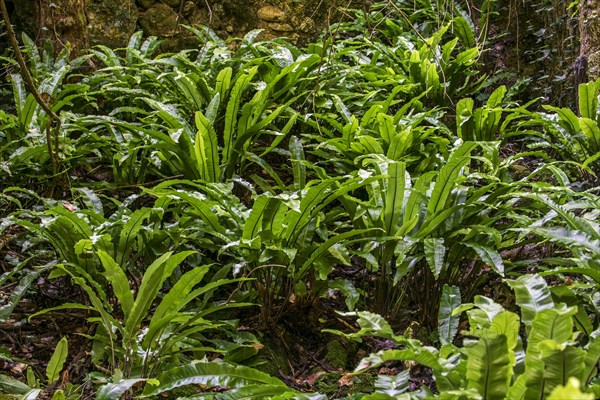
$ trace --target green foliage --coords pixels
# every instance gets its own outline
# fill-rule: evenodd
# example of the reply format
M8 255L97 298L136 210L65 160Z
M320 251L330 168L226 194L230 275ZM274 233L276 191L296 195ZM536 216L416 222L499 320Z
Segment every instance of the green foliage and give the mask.
M100 364L107 355L111 366L125 377L145 377L158 371L162 363L167 363L180 349L182 341L189 340L204 331L221 327L221 323L211 321L205 318L212 313L233 307L248 306L243 303L223 303L207 307L200 305L194 307L191 303L198 298L204 298L204 305L217 287L240 281L239 279L222 279L200 284L211 266L197 266L182 275L180 279L162 298L151 314L150 310L166 280L172 275L175 268L193 253L189 251L176 254L166 253L154 261L145 271L135 297L124 270L105 252L100 249L97 253L104 269L104 275L120 305L120 314L116 313L103 287L79 266L72 266L59 265L58 268L72 277L73 281L85 291L91 302L91 306L70 303L36 313L33 317L55 310L73 308L89 309L98 313L99 317L90 319L100 324L92 338L94 340L93 361ZM185 306L193 306L193 311L182 311ZM151 316L149 323L144 322ZM120 384L121 389L127 384Z
M68 353L68 341L64 336L58 343L52 356L48 364L46 371L46 376L49 383L52 383L58 379L67 357Z
M326 225L339 220L345 215L340 208L326 209L350 191L358 189L374 179L356 177L347 179L335 178L306 182L303 190L289 197L267 193L255 197L251 210L231 194L231 185L172 181L161 183L148 192L161 199L177 196L182 200L177 203L177 212L188 235L207 235L203 243L216 251L222 257L229 256L235 274L256 278L251 282L255 287L255 297L262 306L267 320L274 311L274 304L284 301L284 305L293 298L300 302L321 294L327 287L324 283L332 269L331 260L337 258L348 264L348 252L344 246L351 241L355 242L376 229L359 229L340 232L325 230ZM335 287L348 294L350 308L357 302L351 285L339 283ZM181 192L185 186L188 192ZM312 285L312 292L306 289Z
M426 346L416 340L394 335L389 325L378 316L370 313L356 313L361 331L345 336L350 339L360 340L365 336L379 336L392 341L401 348L380 351L362 360L355 370L356 375L386 363L411 360L432 369L440 395L431 398L445 398L443 393L452 393L466 398L507 399L554 398L564 391L567 386L577 390L583 398L594 397L593 391L598 390L597 383L590 378L595 375L599 357L596 340L584 347L578 340L575 331L574 316L577 311L576 307L567 307L563 304L555 304L549 299L550 291L540 275L525 275L510 283L517 288L517 302L521 308L523 319L487 298L476 296L474 303L455 307L452 316L468 308L469 331L464 333L465 346L460 349L447 341L439 350ZM396 383L385 377L378 382L389 382L387 387L378 387L377 393L384 393L397 389ZM527 345L522 344L525 338L520 337L521 321L528 328ZM408 398L419 398L419 392L408 393L409 388L405 387L395 394L406 393ZM442 309L448 308L448 300L442 299ZM441 319L447 319L447 313L440 313Z
M48 209L42 212L19 212L15 213L17 223L48 241L60 255L60 260L78 265L91 274L98 274L96 251L107 252L123 269L127 269L131 262L143 255L151 259L157 258L156 253L169 248L160 244L170 236L161 229L163 216L169 203L157 203L152 207L145 207L132 210L128 207L138 196L131 197L122 203L113 200L118 209L107 218L104 210L105 206L98 195L85 187L77 191L82 208L68 202L58 204L47 200Z
M40 277L63 285L66 277L80 290L70 298L29 316L74 309L83 312L93 329L82 335L91 341L91 362L101 373L91 374L99 399L162 396L182 386L198 392L188 398L240 399L244 398L321 399L330 394L303 393L254 368L261 345L250 329L281 336L297 316L335 307L350 311L341 317L358 316L357 330L346 334L334 328L341 319L307 321L307 332L322 322L333 324L324 331L377 347L367 336L381 337L387 345L360 361L353 376L389 366L399 369L394 376L379 370L373 393L355 393L353 398L512 399L598 397L600 252L599 201L594 182L600 150L599 81L579 86L579 116L570 109L547 105L542 113L511 101L513 90L486 78L478 61L485 50L491 2L482 2L477 20L461 2L415 1L376 2L370 9L349 12L353 19L332 26L322 40L301 49L282 40L257 41L258 31L249 32L238 46L229 45L207 28L187 27L202 42L199 48L171 54L155 54L161 43L136 32L124 50L97 46L89 55L69 62L68 49L55 56L51 48L40 49L24 37L33 75L63 123L57 145L72 190L48 200L47 116L28 93L18 73L13 75L14 109L0 111L0 172L11 180L2 180L0 237L1 285L11 287L0 320L8 321L21 300L33 292ZM60 340L47 364L46 379L57 400L78 395L57 381L68 360L66 337ZM1 391L31 399L42 394L43 373L29 369L27 384L0 375ZM415 388L411 379L416 363L432 372L436 388ZM91 56L101 68L79 76L74 71ZM503 278L502 287L514 289L506 299L493 299ZM426 334L415 334L413 326L424 326Z

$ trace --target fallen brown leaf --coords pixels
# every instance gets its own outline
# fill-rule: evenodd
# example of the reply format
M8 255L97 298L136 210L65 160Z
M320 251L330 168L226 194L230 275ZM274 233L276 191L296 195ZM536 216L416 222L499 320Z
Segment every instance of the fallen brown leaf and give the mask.
M326 373L325 371L321 370L319 371L318 371L306 378L304 381L308 386L313 386L316 380L323 375L327 374Z
M251 346L252 347L256 350L260 350L264 348L264 345L260 343L256 342L254 343L252 343Z
M353 384L352 380L351 380L353 377L353 375L349 374L345 374L339 379L338 383L340 387L348 386L352 386Z

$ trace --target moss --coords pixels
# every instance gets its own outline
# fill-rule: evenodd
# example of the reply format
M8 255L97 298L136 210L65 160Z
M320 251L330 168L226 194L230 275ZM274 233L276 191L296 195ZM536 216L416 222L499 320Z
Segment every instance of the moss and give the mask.
M510 173L514 180L519 180L529 175L531 171L530 170L527 166L516 164L511 164L509 168Z
M329 373L321 376L312 389L313 391L327 395L328 398L337 397L346 397L351 395L364 394L368 394L374 392L374 384L377 377L373 374L365 374L354 376L349 379L350 385L340 385L339 382L344 375L343 373Z
M157 36L162 38L174 36L178 30L178 15L172 8L167 5L159 2L150 8L140 16L139 23L144 30L144 33L148 35Z
M326 346L327 350L325 357L325 361L333 368L338 369L345 370L348 362L348 351L347 347L342 344L339 340L333 340L328 342Z
M279 346L272 340L268 338L262 338L261 342L265 347L260 351L256 357L258 363L253 367L260 371L275 377L281 376L282 371L285 375L290 373L287 361L288 357L283 348Z
M138 18L138 10L134 0L89 0L86 6L88 21L88 26L90 37L90 45L103 44L112 48L123 47L127 45L131 36L135 31Z

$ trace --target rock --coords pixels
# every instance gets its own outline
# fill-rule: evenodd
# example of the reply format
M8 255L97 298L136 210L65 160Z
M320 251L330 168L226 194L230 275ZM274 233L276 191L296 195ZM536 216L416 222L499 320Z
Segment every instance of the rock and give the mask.
M125 47L136 28L138 16L138 9L134 0L88 0L86 8L88 18L89 40L91 45L102 44L114 48Z
M137 4L141 6L142 8L147 9L149 8L156 3L156 0L136 0Z
M193 25L202 24L207 25L213 21L207 10L203 9L196 8L194 4L194 9L190 10L190 12L184 14L185 18L187 19L187 23ZM210 26L213 28L215 26Z
M294 31L294 29L290 24L284 23L267 23L268 27L273 31L278 32L290 32Z
M287 17L284 11L274 6L265 6L260 8L257 12L257 16L262 20L269 22L279 22L286 21Z
M193 1L186 1L183 5L182 9L182 13L185 17L189 17L195 13L198 9Z
M309 17L305 17L299 25L298 29L303 32L309 32L315 29L315 22L310 18Z
M139 21L141 27L142 27L146 36L155 36L164 38L174 36L178 31L178 15L172 8L167 5L162 3L157 3L141 15Z

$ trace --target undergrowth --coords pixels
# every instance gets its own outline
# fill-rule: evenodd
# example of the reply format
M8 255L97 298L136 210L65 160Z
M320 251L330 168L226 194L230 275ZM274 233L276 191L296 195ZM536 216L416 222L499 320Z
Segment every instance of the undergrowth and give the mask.
M29 68L44 102L61 119L57 136L46 135L52 121L16 71L10 74L15 103L0 113L1 193L0 253L2 260L0 321L7 332L0 357L7 373L0 375L3 398L114 399L139 397L316 399L341 397L375 399L590 399L598 397L600 248L598 180L600 147L599 81L578 86L578 110L515 101L518 89L498 85L482 68L493 2L485 2L475 11L470 3L419 0L373 3L369 10L350 10L354 19L331 26L318 41L301 49L281 39L262 41L254 30L231 46L205 27L188 27L202 42L201 48L157 55L158 39L135 34L125 49L98 46L79 58L38 46L23 36ZM45 357L36 357L27 342L17 338L19 332L51 330ZM83 75L77 67L92 57L99 68ZM334 375L338 392L319 392Z

